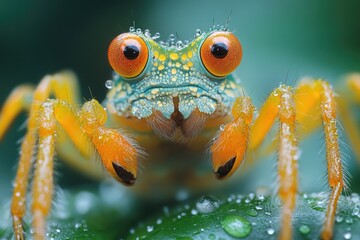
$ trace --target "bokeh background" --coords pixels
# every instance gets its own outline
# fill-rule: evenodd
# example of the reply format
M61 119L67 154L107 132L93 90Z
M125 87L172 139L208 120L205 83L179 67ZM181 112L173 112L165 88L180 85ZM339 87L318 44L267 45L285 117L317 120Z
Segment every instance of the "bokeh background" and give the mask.
M243 62L236 72L241 79L249 95L253 97L255 104L259 107L270 91L282 82L294 84L303 76L312 76L325 78L337 85L343 74L360 70L360 1L288 1L284 0L266 1L238 0L206 1L176 0L160 1L62 1L58 0L50 1L0 0L0 105L14 86L28 82L37 83L45 74L67 69L75 71L79 77L84 99L89 99L93 96L100 100L104 98L107 90L104 85L105 81L111 77L111 70L107 61L107 48L109 43L117 34L127 31L130 26L134 25L143 29L149 28L152 33L160 32L162 40L166 40L170 33L176 33L180 39L192 39L197 28L207 31L214 23L224 25L229 18L229 27L238 37L242 43L244 51ZM303 150L300 165L301 191L320 191L326 182L324 177L325 157L318 152L323 146L323 138L319 131L301 144ZM22 126L27 116L23 113L0 143L0 199L9 198L11 191L11 183L15 173L18 156L19 140L24 133ZM269 186L269 182L273 182L275 174L275 157L270 157L245 176L242 191L260 186ZM92 180L74 172L59 161L57 165L57 184L65 188L79 184L92 183ZM350 150L344 150L348 156L348 167L353 177L353 183L359 180L359 167Z

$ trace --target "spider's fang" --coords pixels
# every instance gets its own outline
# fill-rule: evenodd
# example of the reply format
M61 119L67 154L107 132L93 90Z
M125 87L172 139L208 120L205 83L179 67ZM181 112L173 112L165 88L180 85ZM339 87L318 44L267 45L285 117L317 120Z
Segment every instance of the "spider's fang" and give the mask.
M134 184L136 179L134 175L130 172L126 170L122 167L113 162L112 163L113 167L116 173L124 184L127 185L132 185Z
M215 173L216 177L219 179L221 179L227 176L232 169L234 165L236 159L236 155L235 157L231 158L227 163L222 166L221 165Z

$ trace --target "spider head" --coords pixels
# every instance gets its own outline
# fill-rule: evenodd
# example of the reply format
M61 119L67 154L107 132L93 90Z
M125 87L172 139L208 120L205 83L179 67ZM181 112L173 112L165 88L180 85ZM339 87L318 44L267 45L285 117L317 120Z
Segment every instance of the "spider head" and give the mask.
M176 126L183 129L186 121L190 119L192 114L197 116L192 125L199 124L199 130L207 117L214 114L223 115L229 112L234 101L240 90L237 82L231 74L240 63L242 54L240 42L233 33L223 30L215 30L208 33L198 34L193 41L184 43L171 41L171 37L168 43L156 42L149 34L138 32L125 33L116 37L110 45L108 54L110 63L115 71L114 80L114 86L109 93L107 99L107 104L117 115L147 120L153 128L163 128L152 121L175 125L173 129L166 132L158 131L170 138Z

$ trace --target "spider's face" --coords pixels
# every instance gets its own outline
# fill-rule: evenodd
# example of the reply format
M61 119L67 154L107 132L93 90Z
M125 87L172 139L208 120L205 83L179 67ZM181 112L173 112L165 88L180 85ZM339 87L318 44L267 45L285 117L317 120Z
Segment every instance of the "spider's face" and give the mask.
M112 41L109 48L109 61L116 73L114 79L114 86L107 98L107 104L111 106L116 113L123 116L134 117L141 119L149 119L160 118L164 121L173 120L174 122L185 121L195 112L206 117L215 113L228 114L236 97L239 93L239 86L231 74L240 63L242 54L240 42L230 31L213 31L208 33L200 34L191 42L185 45L181 42L172 45L157 42L147 34L133 32L121 34Z

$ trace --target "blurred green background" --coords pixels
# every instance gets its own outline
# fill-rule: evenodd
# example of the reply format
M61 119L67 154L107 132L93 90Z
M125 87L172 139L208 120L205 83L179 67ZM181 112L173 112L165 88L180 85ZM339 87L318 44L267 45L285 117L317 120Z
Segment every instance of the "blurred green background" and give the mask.
M270 1L236 0L208 1L175 0L161 1L39 1L21 1L0 0L0 103L3 103L7 95L14 86L27 82L37 83L46 73L53 73L63 69L71 69L78 74L84 99L90 99L92 95L97 99L102 100L106 95L105 81L111 77L111 70L107 61L107 50L109 42L118 34L126 31L135 21L135 26L144 29L148 28L152 33L161 32L161 40L166 40L170 33L176 33L180 39L192 39L197 28L207 31L214 23L222 25L230 18L229 28L235 33L243 44L244 54L242 64L236 71L247 91L258 107L263 102L269 92L281 82L293 84L303 76L321 77L333 82L348 72L360 71L360 1L290 1L282 0ZM323 146L323 136L318 133L301 144L303 150L300 165L301 191L320 191L325 183L325 169L324 154L317 154ZM25 122L25 113L16 122L0 144L0 200L11 195L11 182L14 177L18 155L18 141L25 132L20 126ZM240 186L243 191L258 186L269 186L268 182L273 182L275 173L275 157L271 157L244 178L247 188ZM92 182L91 180L73 172L58 161L57 184L65 188L78 183ZM359 167L352 155L351 150L344 150L348 157L348 167L353 176L353 183L358 181Z

